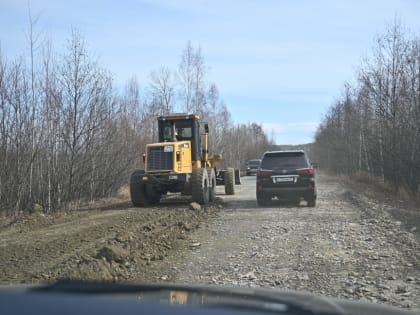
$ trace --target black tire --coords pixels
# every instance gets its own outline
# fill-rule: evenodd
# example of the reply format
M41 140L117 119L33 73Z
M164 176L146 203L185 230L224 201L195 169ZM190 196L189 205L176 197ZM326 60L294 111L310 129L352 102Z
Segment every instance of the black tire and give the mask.
M234 195L235 193L235 177L234 170L233 168L229 168L225 171L224 175L225 187L225 194L228 195Z
M161 198L161 194L157 193L150 184L145 183L142 181L142 177L144 174L144 170L137 170L132 173L130 180L130 192L132 204L136 207L144 207L155 204L159 203Z
M235 183L236 185L240 185L241 183L240 171L239 169L235 169L234 171L235 177Z
M191 182L192 200L200 204L207 204L209 201L209 179L207 170L204 168L198 168L193 170L191 178Z
M263 193L257 191L256 195L257 199L257 205L260 206L266 206L267 204L267 199L264 195Z
M215 201L216 195L216 179L215 170L212 168L210 168L209 170L208 168L209 186L209 202L211 202Z
M312 199L307 200L307 206L310 207L315 207L316 205L316 199L314 198Z
M144 198L143 194L142 193L142 189L140 188L142 180L142 175L145 173L144 170L136 170L131 174L130 181L130 193L132 204L137 207L141 205Z

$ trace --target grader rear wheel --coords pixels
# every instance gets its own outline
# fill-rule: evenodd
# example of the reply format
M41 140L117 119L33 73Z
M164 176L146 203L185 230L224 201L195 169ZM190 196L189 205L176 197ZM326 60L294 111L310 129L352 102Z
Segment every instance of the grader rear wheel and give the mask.
M208 204L209 202L209 178L207 170L204 168L198 168L193 170L191 177L191 182L192 200L200 204Z
M235 177L235 184L237 185L241 185L241 180L240 171L239 169L235 169L234 171Z
M212 168L210 168L209 170L208 168L209 186L209 201L212 202L215 200L216 194L216 179L215 170Z
M235 191L235 178L234 169L232 168L228 168L225 173L224 175L225 187L225 191L226 195L234 195Z

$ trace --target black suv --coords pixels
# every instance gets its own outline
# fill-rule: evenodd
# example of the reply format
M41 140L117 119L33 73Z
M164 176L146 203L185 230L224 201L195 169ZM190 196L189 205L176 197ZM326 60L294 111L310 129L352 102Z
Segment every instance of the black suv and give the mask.
M316 196L315 174L314 169L311 165L304 150L294 150L292 151L272 151L264 153L260 166L256 174L256 192L258 205L266 205L274 196L282 200L284 199L299 202L302 198L307 201L308 207L314 207L316 202Z
M255 175L257 170L258 169L261 162L261 160L259 159L255 159L251 160L248 160L246 163L246 176Z

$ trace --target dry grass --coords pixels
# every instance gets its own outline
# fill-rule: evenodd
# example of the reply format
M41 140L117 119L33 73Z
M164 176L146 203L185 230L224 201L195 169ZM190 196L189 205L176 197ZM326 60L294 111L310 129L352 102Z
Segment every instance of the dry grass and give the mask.
M117 192L115 196L103 198L91 201L77 201L69 203L64 209L70 211L78 211L98 209L100 210L119 209L123 205L128 205L130 197L129 186L124 184Z
M125 199L129 199L130 197L130 190L128 185L125 185L123 186L119 189L117 193L117 197Z
M130 205L130 193L128 185L123 185L117 192L115 196L103 198L91 201L81 200L70 202L65 205L59 210L51 212L48 212L48 209L44 209L41 205L35 204L33 209L30 211L23 211L8 213L5 211L0 211L0 227L9 225L19 219L19 218L28 214L31 215L38 213L48 215L57 215L70 211L78 211L93 210L95 209L100 210L119 209L122 207L126 207Z
M350 176L341 174L336 176L332 173L328 173L333 176L339 179L337 180L347 185L348 185L360 193L367 195L379 201L395 203L401 211L413 213L420 217L420 194L414 194L406 187L402 186L398 187L388 182L384 182L382 178L376 177L366 173L358 172Z

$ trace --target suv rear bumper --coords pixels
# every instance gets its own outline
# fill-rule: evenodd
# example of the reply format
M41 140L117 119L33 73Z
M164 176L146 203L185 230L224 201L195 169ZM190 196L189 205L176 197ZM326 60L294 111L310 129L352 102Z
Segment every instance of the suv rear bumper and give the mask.
M316 199L316 190L311 188L303 187L264 187L261 189L257 189L257 194L259 194L265 198L277 197L280 199L295 199L302 198L306 200Z

